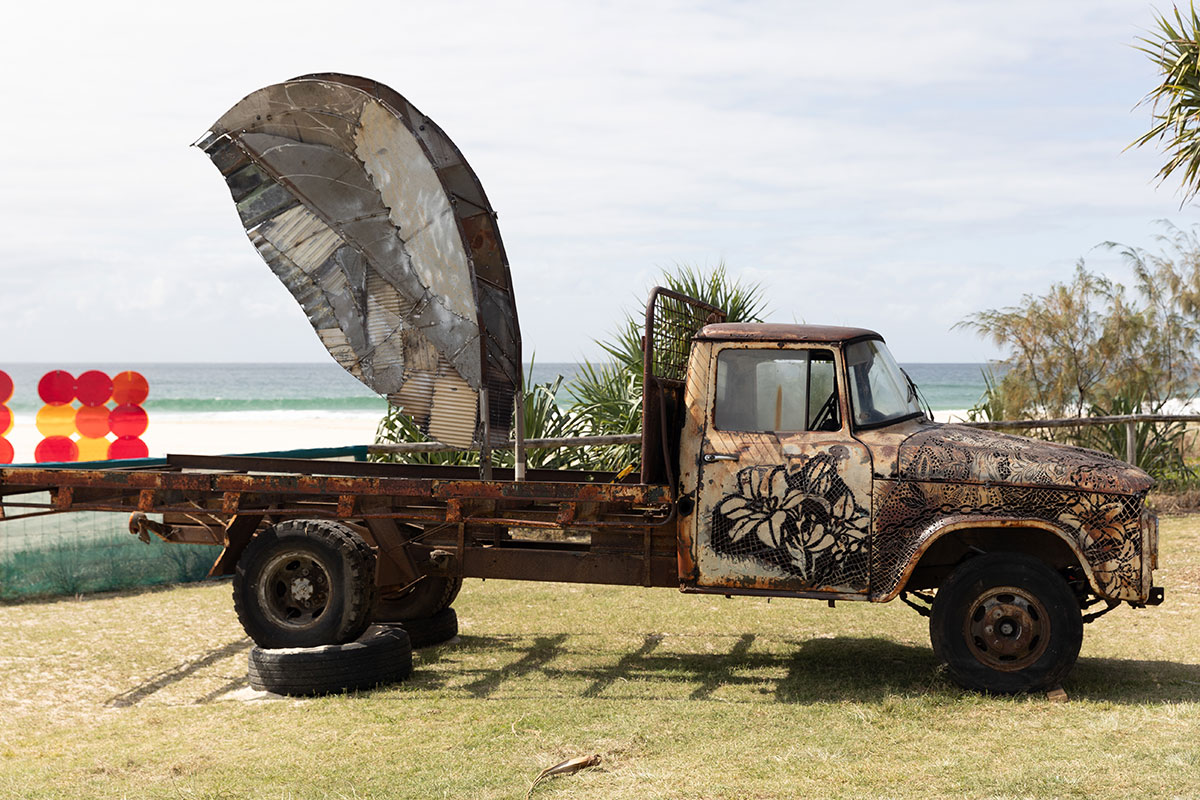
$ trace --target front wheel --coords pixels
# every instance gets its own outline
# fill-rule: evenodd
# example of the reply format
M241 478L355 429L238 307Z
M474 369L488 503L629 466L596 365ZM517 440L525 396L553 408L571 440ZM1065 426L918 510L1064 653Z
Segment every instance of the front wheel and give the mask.
M1063 577L1040 560L1017 553L991 553L966 560L948 578L935 594L930 622L930 635L934 653L945 663L952 678L963 687L974 690L1008 694L1053 688L1066 676L1076 661L1082 643L1082 620L1079 602Z

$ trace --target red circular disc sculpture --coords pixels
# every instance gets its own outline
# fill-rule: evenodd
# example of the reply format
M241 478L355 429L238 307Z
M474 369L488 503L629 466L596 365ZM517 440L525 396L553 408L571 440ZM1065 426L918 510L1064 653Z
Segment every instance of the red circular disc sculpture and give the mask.
M113 394L113 382L105 372L90 370L79 375L75 382L75 394L83 406L93 407L105 405Z
M11 410L5 405L0 405L0 437L6 436L12 428L13 424L13 416Z
M112 399L117 406L127 405L139 405L143 403L148 395L149 388L146 380L140 373L133 371L127 371L115 375L112 380L113 387L112 392Z
M78 448L73 440L64 436L52 436L44 439L38 444L35 450L35 462L42 463L72 462L78 460Z
M14 452L12 445L7 439L0 437L0 464L9 464L13 462Z
M78 409L75 415L75 427L84 438L98 438L106 436L110 430L110 411L105 405L92 406L86 405Z
M11 399L13 391L13 384L12 380L8 374L0 369L0 404L5 404Z
M144 458L148 457L148 447L141 439L135 436L122 436L111 443L108 450L108 459L123 459Z
M57 370L45 374L39 382L38 387L39 396L45 404L57 406L70 403L75 398L75 380L70 373L61 370Z
M148 424L148 417L146 411L139 405L126 404L118 406L112 410L109 416L109 424L112 432L119 437L137 437L146 431Z

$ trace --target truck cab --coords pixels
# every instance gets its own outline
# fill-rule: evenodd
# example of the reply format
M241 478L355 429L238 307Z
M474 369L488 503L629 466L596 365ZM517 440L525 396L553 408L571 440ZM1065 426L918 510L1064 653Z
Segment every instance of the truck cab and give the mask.
M1158 522L1142 505L1153 480L1141 470L1103 453L967 427L933 423L921 408L915 387L895 362L880 335L867 329L824 326L720 323L704 326L693 339L683 400L679 455L678 522L680 580L683 591L769 595L883 602L900 596L930 617L933 647L962 685L994 691L1021 691L1053 685L1069 670L1079 652L1085 608L1102 603L1102 613L1123 602L1139 606L1161 603L1163 591L1153 586Z

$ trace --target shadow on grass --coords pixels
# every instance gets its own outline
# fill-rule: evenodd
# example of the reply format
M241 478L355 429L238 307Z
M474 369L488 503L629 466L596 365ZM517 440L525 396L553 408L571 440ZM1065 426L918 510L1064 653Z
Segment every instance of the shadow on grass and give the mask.
M244 638L211 650L193 659L186 660L175 666L159 673L138 685L107 700L106 706L118 708L133 706L155 693L188 678L198 671L225 659L233 657L249 649L252 644L249 638ZM230 684L229 688L214 693L196 702L208 702L224 692L245 684L246 680L238 679Z
M560 696L619 699L629 696L628 684L637 684L636 696L704 700L718 695L732 702L755 702L754 695L783 702L809 702L848 698L867 700L901 692L928 692L930 682L943 683L930 650L879 638L843 638L798 641L794 652L772 653L755 651L756 634L746 633L731 639L727 650L701 653L676 652L662 645L673 637L657 633L646 633L638 647L625 652L593 649L593 637L562 633L543 636L479 637L463 635L454 643L420 651L408 687L417 690L462 690L479 697L534 688L541 695L561 691ZM480 661L499 664L493 668L478 665Z
M1087 658L1079 660L1064 685L1071 699L1118 703L1195 702L1200 700L1200 664L1193 664L1162 661L1098 658Z
M498 669L490 671L482 677L462 687L477 697L483 698L493 693L506 681L540 671L561 653L563 644L568 637L565 633L552 636L536 638L531 647L516 660Z
M481 637L463 636L455 643L420 651L409 689L464 691L482 699L502 691L509 696L532 691L539 696L615 699L720 699L726 702L776 702L800 704L835 701L877 702L894 695L961 695L927 646L909 645L878 637L844 637L796 640L792 651L771 653L755 651L756 633L720 638L722 646L712 653L671 652L669 635L646 633L638 646L627 651L595 650L593 637L559 633L542 636ZM1120 703L1189 702L1200 698L1200 665L1132 660L1088 658L1080 660L1065 684L1069 699ZM479 665L479 660L500 664L493 668Z

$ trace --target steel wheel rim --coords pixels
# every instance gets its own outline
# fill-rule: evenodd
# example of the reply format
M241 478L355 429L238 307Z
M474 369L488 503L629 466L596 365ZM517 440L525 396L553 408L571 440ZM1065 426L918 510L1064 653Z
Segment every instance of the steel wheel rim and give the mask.
M1031 666L1043 655L1050 640L1051 624L1045 605L1036 596L1019 587L1003 586L989 589L974 600L967 612L963 632L968 649L981 664L1000 671L1017 671Z
M291 550L275 554L265 565L257 589L259 605L273 624L288 629L299 630L310 628L318 622L326 610L332 581L326 567L309 552L302 550Z

